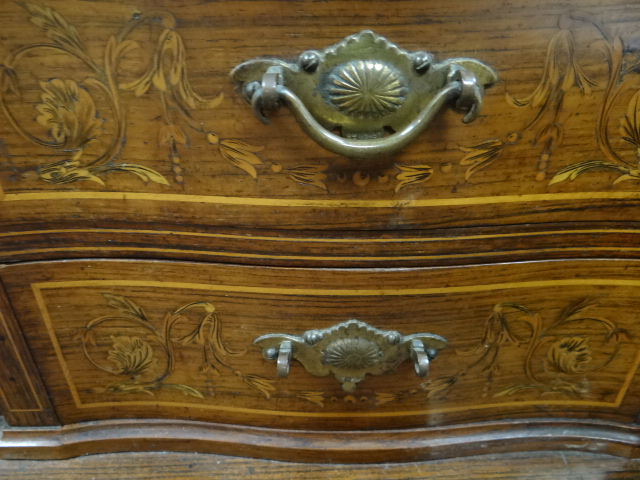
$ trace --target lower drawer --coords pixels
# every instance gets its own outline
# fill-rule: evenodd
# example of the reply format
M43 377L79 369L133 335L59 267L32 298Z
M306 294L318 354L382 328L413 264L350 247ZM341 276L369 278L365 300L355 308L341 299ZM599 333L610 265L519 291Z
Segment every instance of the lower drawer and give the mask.
M19 323L62 425L96 420L142 418L180 419L288 429L341 430L434 426L509 419L575 418L633 424L640 409L640 387L635 375L640 362L639 311L640 261L560 261L453 268L373 270L299 269L229 266L171 262L102 260L37 263L4 267L0 272ZM447 338L448 344L431 363L428 377L418 378L410 358L385 375L368 375L351 391L345 391L333 375L313 376L299 361L292 360L287 378L277 378L276 364L265 359L253 340L260 335L278 333L299 336L311 329L325 329L352 319L405 335L428 332ZM336 356L357 355L366 365L372 352L355 344L355 350L334 352ZM326 356L317 361L326 366Z

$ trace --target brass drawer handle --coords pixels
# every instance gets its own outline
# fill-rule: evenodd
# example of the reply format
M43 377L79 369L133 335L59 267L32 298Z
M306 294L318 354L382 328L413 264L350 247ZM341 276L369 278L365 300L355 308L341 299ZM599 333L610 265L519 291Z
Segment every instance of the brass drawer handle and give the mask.
M277 59L256 59L242 63L233 69L231 76L243 93L244 98L253 108L255 116L268 125L266 111L278 109L283 103L289 107L304 131L321 146L340 155L356 158L371 158L389 155L403 148L416 139L444 105L455 100L455 107L466 112L463 121L467 123L473 121L480 111L484 89L497 81L497 75L491 68L474 59L460 58L434 63L431 55L425 52L406 52L371 31L364 31L346 38L341 42L322 51L304 52L295 64Z
M447 341L443 337L428 333L421 333L404 336L396 331L383 331L357 320L349 320L323 330L310 330L299 336L284 334L269 334L258 337L253 343L262 348L264 357L268 360L277 362L277 373L279 377L288 377L291 358L298 360L311 375L318 376L326 376L333 373L335 377L342 385L342 389L349 392L354 391L357 385L367 374L380 375L391 372L401 363L410 358L414 361L416 374L420 377L424 377L428 374L430 361L436 357L439 350L447 346Z

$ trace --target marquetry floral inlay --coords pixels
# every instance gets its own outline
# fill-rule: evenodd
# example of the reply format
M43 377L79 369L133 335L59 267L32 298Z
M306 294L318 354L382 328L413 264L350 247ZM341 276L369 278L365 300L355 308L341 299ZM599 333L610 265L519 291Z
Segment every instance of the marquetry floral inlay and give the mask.
M470 381L485 374L483 397L490 396L497 398L523 392L528 399L531 394L590 395L589 376L602 369L618 356L622 343L629 341L629 333L609 320L585 312L598 306L584 299L566 306L555 321L548 323L537 313L522 305L511 303L498 304L485 322L481 339L474 347L456 350L458 358L472 357L471 361L452 375L429 378L416 389L394 392L376 392L359 396L331 396L325 391L299 391L295 398L326 408L327 403L362 403L372 407L384 405L421 394L431 404L447 395L448 391L465 379ZM495 388L496 384L502 383L500 362L501 352L510 347L518 349L526 347L526 358L523 371L527 381ZM562 334L563 331L579 328L588 326L589 335ZM593 346L597 335L604 335L598 341L601 346Z
M546 319L539 313L522 304L506 302L495 305L483 324L476 342L455 349L453 358L445 359L446 349L425 382L411 389L395 391L362 391L361 395L337 395L327 390L303 390L295 392L287 391L287 397L294 393L296 399L324 408L331 404L362 404L372 408L420 396L434 408L439 401L445 401L457 386L463 389L479 381L483 385L478 391L478 397L498 399L509 396L519 396L513 401L550 398L561 396L590 398L596 394L591 383L597 384L600 376L607 375L605 368L620 357L622 347L632 341L627 330L597 313L598 303L584 298L567 304L554 318ZM341 367L353 365L374 365L378 359L376 349L363 342L333 342L326 349L322 362ZM445 363L451 364L454 372L438 376L437 373ZM522 354L524 359L514 374L512 360Z
M474 346L456 349L456 355L461 358L470 357L470 362L452 375L431 377L417 389L393 393L378 393L376 404L381 405L419 394L424 395L426 399L442 398L452 388L463 381L484 377L482 396L503 397L518 394L554 394L574 396L588 396L591 391L589 377L606 366L618 356L622 343L629 341L629 333L608 319L588 313L598 305L586 299L581 299L566 306L554 321L545 321L541 314L517 303L503 303L495 305L492 312L486 320L480 340ZM506 349L517 349L526 348L522 382L505 384L500 375L502 371L501 359ZM581 334L572 333L580 329Z
M507 92L506 97L508 103L517 108L533 108L533 114L519 129L505 134L503 138L493 138L474 145L459 147L465 154L459 164L466 167L466 179L494 163L503 153L522 139L527 138L539 152L536 163L537 180L542 181L546 178L555 150L563 145L565 129L564 121L572 116L565 113L565 99L572 90L586 96L594 95L594 90L601 85L587 74L579 56L574 27L578 25L590 26L596 32L597 40L590 43L604 54L608 70L604 85L601 105L597 113L595 140L600 154L560 168L549 181L549 185L575 180L584 173L597 170L614 173L617 177L612 184L630 180L640 180L640 92L637 88L640 59L624 46L621 36L613 33L599 20L587 14L576 12L560 18L558 31L552 37L548 45L545 61L539 82L532 92L519 98ZM620 122L620 138L633 148L626 150L612 141L610 126L613 108L619 105L619 100L633 92L627 106L627 111Z
M300 163L283 166L279 163L262 161L264 146L221 136L196 119L194 110L214 110L223 100L223 94L206 99L194 89L189 79L187 64L187 48L171 13L164 11L136 13L126 22L118 33L107 38L102 54L98 57L88 50L78 30L52 7L34 3L19 3L27 12L31 21L47 39L17 48L6 56L0 67L0 105L9 123L27 141L49 150L49 154L38 154L33 158L46 160L42 163L27 166L25 170L35 170L40 180L60 186L84 180L104 186L107 175L123 171L146 182L169 186L170 175L176 185L183 185L187 180L190 167L184 154L199 138L217 150L212 160L224 160L228 166L238 169L255 179L276 174L303 186L317 188L331 194L332 183L343 192L347 182L357 189L388 184L395 192L422 184L433 175L432 167L424 164L408 165L387 165L384 170L366 171L333 170L328 162ZM382 117L400 108L405 101L408 90L406 80L395 67L378 61L351 61L338 66L328 77L327 101L345 114L355 117ZM13 111L23 99L20 90L20 76L36 74L27 70L26 59L34 55L47 55L52 49L84 64L59 78L52 75L40 79L40 100L36 107L36 123L43 129L38 136ZM131 123L129 105L132 96L143 98L159 110L157 136L145 142L165 149L166 167L157 169L132 161L127 149L128 128ZM127 62L142 53L144 62L142 72L131 79ZM152 45L144 44L139 33L149 28Z
M255 166L263 163L257 155L264 148L233 139L220 139L216 133L204 130L201 124L194 119L190 111L196 109L215 109L223 99L222 94L210 99L202 97L192 87L187 74L186 51L183 39L177 31L175 18L169 12L155 12L151 14L137 14L125 24L120 33L109 37L101 59L94 59L88 52L77 29L53 8L32 3L23 3L32 21L51 42L39 42L20 48L8 54L0 68L0 103L10 123L26 140L50 149L55 159L37 167L39 178L49 183L64 184L83 180L104 184L104 176L111 172L128 172L147 182L169 185L165 175L147 166L123 161L127 135L127 110L122 93L129 93L139 97L154 93L162 110L162 123L158 132L158 144L168 149L167 157L176 184L185 183L185 172L180 149L191 145L190 133L204 137L219 149L219 156L256 178ZM19 98L18 66L27 52L46 52L56 50L81 61L92 73L81 80L69 78L49 78L40 82L42 100L37 106L37 123L45 128L49 139L44 139L30 133L12 113L10 97ZM143 47L140 43L131 39L132 33L146 26L159 27L160 33L146 69L139 77L127 82L119 82L122 60ZM105 98L108 107L99 113L96 104L98 98Z
M95 104L89 93L72 80L53 79L47 82L39 82L42 89L41 100L42 102L35 107L39 114L36 118L38 123L48 128L51 136L57 143L59 147L79 157L83 147L101 133L101 120L97 115Z
M231 349L222 338L222 326L213 304L205 301L188 303L165 313L160 326L153 323L142 308L130 298L110 293L103 293L106 303L117 312L93 319L74 337L81 342L83 352L88 361L101 371L122 378L103 387L106 393L144 393L152 396L160 389L177 391L192 397L205 398L201 390L189 385L169 381L180 358L176 353L177 347L198 346L202 351L202 362L197 370L202 375L212 374L220 377L226 370L232 378L238 378L252 389L261 393L268 400L275 389L273 381L254 374L245 374L230 365L229 358L244 355L247 351ZM128 325L127 331L133 329L140 333L136 335L129 333L108 336L110 346L106 358L109 364L104 364L97 353L100 338L107 329L111 329L116 325ZM189 325L193 326L185 335L179 336L174 332Z
M556 341L549 349L545 361L546 370L559 372L567 374L575 374L584 372L592 358L588 337L566 337Z
M194 119L193 110L215 109L223 100L223 94L207 98L196 92L189 79L185 43L176 26L176 19L168 12L136 13L118 33L105 39L103 52L97 56L88 50L79 31L59 13L48 6L34 3L19 3L45 39L18 48L6 55L0 67L0 105L9 123L25 140L49 150L49 156L40 154L32 157L46 161L30 166L44 182L59 184L86 181L103 185L108 174L124 172L147 182L169 186L168 173L176 184L185 183L187 170L182 151L191 147L195 137L203 139L216 149L215 158L255 179L265 174L279 174L301 185L320 188L329 194L332 182L345 183L350 179L354 187L373 186L371 179L378 179L380 185L395 177L395 192L421 185L433 176L435 170L427 164L405 165L398 162L395 174L391 165L383 171L340 172L323 163L282 166L272 163L265 165L261 156L264 146L220 136ZM529 93L517 95L507 91L505 100L515 108L532 113L515 129L475 143L460 146L463 155L459 162L467 180L507 156L514 145L527 141L537 153L534 161L537 181L547 180L549 186L574 181L585 173L601 171L616 175L612 185L631 180L640 180L640 92L637 87L640 59L618 34L610 31L601 21L587 14L575 12L560 17L557 30L550 38L539 78ZM357 117L383 116L403 106L407 91L407 83L393 66L374 61L353 61L338 66L327 78L327 101L346 114ZM166 149L167 168L156 169L131 160L126 150L129 115L126 99L133 96L155 100L161 111L156 144ZM596 115L595 140L598 152L571 164L552 167L559 158L557 152L565 141L568 98L576 93L585 96L602 95L602 101ZM41 129L39 134L13 112L17 102L22 101L20 79L32 73L26 70L25 60L36 54L46 55L53 50L79 61L84 67L69 70L68 74L38 78L39 92L35 107L35 124ZM149 27L155 32L142 73L123 82L123 61L145 49L133 34ZM585 61L585 54L597 48L604 54L608 71L605 78L599 78ZM579 44L578 28L593 32L593 41L584 45ZM627 106L624 116L614 113ZM612 127L619 117L617 135Z
M111 336L112 344L112 350L109 351L108 360L115 364L116 368L116 373L124 375L136 376L145 373L157 364L157 360L149 343L144 340L137 337L121 336Z
M399 172L396 177L398 181L394 190L397 192L406 187L425 182L433 175L433 168L428 165L408 165L396 164L395 167Z
M325 182L328 176L324 173L327 168L327 165L310 165L302 164L304 165L299 165L292 168L288 169L288 176L300 184L303 185L313 186L327 191L327 186Z

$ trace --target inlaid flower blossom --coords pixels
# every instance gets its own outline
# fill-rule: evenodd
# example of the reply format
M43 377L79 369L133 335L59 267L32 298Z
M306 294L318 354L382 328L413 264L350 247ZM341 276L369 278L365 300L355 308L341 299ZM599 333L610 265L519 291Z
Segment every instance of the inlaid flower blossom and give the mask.
M255 390L261 393L266 399L270 399L273 391L274 393L276 389L273 381L253 374L244 375L240 372L235 371L235 375L241 377L244 382L250 387Z
M209 132L206 136L208 143L218 146L222 156L234 165L248 173L254 180L258 174L255 166L262 165L262 161L256 154L264 150L264 146L260 146L252 145L237 139L220 139L214 132Z
M569 29L561 28L552 38L549 44L541 78L535 90L530 94L518 99L507 92L506 97L507 101L513 105L518 107L530 105L535 108L551 103L549 99L557 95L559 90L566 91L576 85L582 94L589 95L593 87L597 86L597 82L587 76L579 62L576 53L574 36Z
M401 172L395 177L398 182L395 188L396 193L403 188L409 186L425 182L433 175L433 168L428 165L408 165L396 164L395 167Z
M576 336L574 337L566 337L559 340L550 347L547 353L545 364L549 370L570 374L581 373L585 371L586 365L590 362L592 357L588 338Z
M468 167L465 176L466 181L475 173L493 163L503 152L505 145L500 139L491 139L469 147L461 146L458 148L465 153L464 157L460 160L460 165Z
M97 115L95 104L90 94L73 80L64 80L55 78L46 82L39 82L42 89L41 102L35 107L39 114L36 119L39 124L49 128L49 133L58 146L68 151L81 153L82 149L94 138L100 133L102 121Z
M324 391L300 391L296 396L296 398L310 402L321 407L324 407Z
M121 336L111 336L113 343L112 348L109 352L108 359L115 364L117 373L124 375L128 375L133 376L142 374L146 372L156 364L152 349L146 341L137 337Z
M162 33L159 38L152 62L147 70L140 78L128 83L121 84L120 88L126 91L132 91L136 96L140 96L147 92L152 85L160 91L171 94L171 98L175 99L185 111L191 108L212 109L219 105L223 98L222 94L213 99L207 100L196 93L191 86L187 76L186 60L186 53L183 40L180 35L173 30L167 28Z
M201 376L206 376L209 385L215 386L208 373L217 372L220 377L224 376L222 371L231 372L252 389L260 393L268 400L276 389L273 381L254 374L245 374L221 360L221 356L240 356L246 354L246 350L231 350L222 339L222 327L213 304L206 301L198 301L187 303L172 311L168 311L163 315L162 326L156 326L141 307L130 298L114 293L102 293L108 305L118 312L91 319L73 338L81 342L83 353L92 365L105 373L119 376L121 380L94 391L115 394L134 394L143 393L154 397L157 391L175 391L191 397L204 398L206 394L190 385L168 381L179 363L186 368L195 367L194 363L184 362L183 354L176 352L178 345L198 344L202 349L204 358L203 368L199 368ZM111 346L106 355L107 364L104 363L103 337L111 329L123 324L128 325L128 330L134 329L147 333L138 336L120 335L110 335ZM215 391L208 390L206 395L215 396ZM185 330L190 324L192 329L184 335ZM160 355L161 360L156 359L156 355Z
M288 170L288 175L290 178L303 185L315 186L324 190L327 190L327 185L323 182L327 179L327 175L323 172L327 169L326 165L299 165Z

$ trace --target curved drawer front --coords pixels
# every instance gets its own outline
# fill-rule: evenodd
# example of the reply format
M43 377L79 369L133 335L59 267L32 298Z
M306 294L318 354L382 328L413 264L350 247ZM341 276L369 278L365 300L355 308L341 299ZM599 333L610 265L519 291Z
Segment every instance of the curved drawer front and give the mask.
M199 419L225 423L315 429L345 429L440 425L482 420L518 418L587 418L631 422L636 416L639 390L634 378L640 358L637 321L640 264L633 261L564 261L453 268L394 270L328 270L239 267L167 262L105 261L53 262L5 267L0 271L23 331L62 424L98 419L149 418ZM431 363L428 377L419 379L410 360L386 375L365 377L351 392L345 392L333 376L312 376L294 359L287 378L277 378L275 364L264 359L260 348L253 345L255 337L272 333L300 335L311 328L322 329L354 318L382 330L393 330L405 335L426 331L447 338L448 344Z
M286 1L233 1L208 4L154 0L148 8L133 9L127 2L96 2L81 7L64 0L48 0L42 4L4 2L0 8L4 35L0 47L2 120L0 124L0 222L14 227L52 222L63 225L133 228L147 222L165 225L341 230L386 230L567 222L626 221L637 217L639 175L634 154L640 142L636 49L637 7L626 2L580 1L580 11L519 0L509 4L496 0L478 3L370 1L364 11L345 4L308 2L296 10ZM272 118L272 125L261 124L228 78L234 66L264 55L293 60L309 48L321 51L364 29L372 29L406 52L428 51L436 63L462 57L474 57L497 72L498 82L486 90L480 118L463 125L459 113L446 109L417 140L392 157L370 160L348 158L324 150L305 135L285 108ZM405 99L390 97L381 106L412 108L410 91ZM347 100L337 100L337 106L320 100L320 107L337 116ZM306 96L313 97L318 86L311 85ZM348 72L359 60L345 63Z

